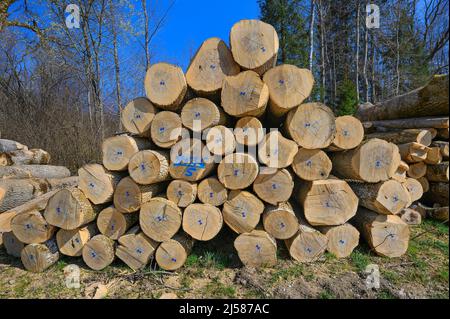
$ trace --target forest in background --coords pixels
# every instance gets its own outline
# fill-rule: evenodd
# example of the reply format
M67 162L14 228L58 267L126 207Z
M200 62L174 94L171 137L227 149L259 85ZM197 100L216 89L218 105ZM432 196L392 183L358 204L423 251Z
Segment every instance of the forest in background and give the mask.
M46 0L3 0L0 4L0 138L10 138L30 146L48 150L53 156L53 163L64 165L74 170L86 162L100 159L100 146L103 138L121 130L119 116L121 108L132 98L143 95L143 79L147 68L157 54L158 48L153 45L154 36L165 26L167 15L176 2L151 0L74 0L70 1ZM313 70L316 81L312 99L322 101L334 109L336 114L351 114L359 103L374 103L408 91L424 84L432 74L448 73L449 5L447 0L384 0L372 1L380 8L380 28L366 28L366 5L370 2L357 0L258 0L262 20L274 25L280 37L279 62L293 64ZM79 32L70 32L65 23L66 15L64 11L69 2L79 5L81 21ZM125 57L120 55L124 47L134 49Z

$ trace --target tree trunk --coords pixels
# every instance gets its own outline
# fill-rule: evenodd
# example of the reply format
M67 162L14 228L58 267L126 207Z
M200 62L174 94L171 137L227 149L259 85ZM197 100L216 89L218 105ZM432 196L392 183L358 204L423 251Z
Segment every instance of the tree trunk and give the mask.
M192 204L185 208L183 215L183 219L182 226L184 231L196 240L205 241L211 240L213 238L218 234L221 229L223 225L223 217L220 209L214 206L207 204Z
M447 206L449 202L449 183L447 182L431 182L430 184L430 188L428 192L424 194L424 200L434 204L435 203L436 203L443 206Z
M309 58L309 68L312 73L313 70L313 63L314 43L314 30L315 10L315 5L314 0L311 0L310 20L309 39L310 43Z
M294 236L298 230L299 223L295 213L290 203L288 202L282 202L275 206L267 205L264 210L262 217L264 227L265 231L275 238L283 240L290 238Z
M0 151L0 166L21 165L31 165L35 164L44 165L49 164L50 160L50 156L49 153L41 149L33 149L29 150L19 150L1 153Z
M122 171L127 170L129 162L131 157L141 150L151 148L152 145L148 139L140 138L134 138L127 135L119 135L117 136L109 137L103 141L102 146L103 159L102 162L105 168L112 171Z
M19 165L17 166L0 166L0 178L10 178L19 179L28 178L53 179L69 177L71 172L67 168L62 166L42 165Z
M327 226L319 228L320 232L326 236L328 240L327 245L327 251L331 253L338 258L345 258L351 255L354 249L358 246L359 240L359 231L349 223L346 223L341 225L335 226Z
M56 230L56 228L48 223L44 218L40 212L36 210L31 211L17 215L11 220L11 228L13 233L20 242L27 244L36 244L43 243L52 238L52 237Z
M435 147L431 146L428 150L427 155L424 161L426 164L433 165L440 164L442 161L443 157L441 153L441 148L437 146L438 147Z
M423 190L422 184L417 180L413 178L407 178L405 182L401 183L406 189L408 192L410 196L410 201L407 205L406 207L408 207L414 202L418 200L422 197L424 191Z
M402 209L399 213L395 214L400 217L402 221L409 225L417 225L421 224L422 220L422 217L420 213L413 209L409 208L404 208L406 209Z
M18 142L12 140L4 139L0 139L0 153L7 153L17 151L27 151L28 149L28 147Z
M99 234L90 239L85 245L82 250L82 257L85 264L90 268L94 270L101 270L105 268L111 264L114 260L115 256L115 242L111 239L106 236Z
M140 215L136 213L130 214L126 214L122 213L112 206L110 206L102 210L98 215L96 223L100 233L114 240L118 239L125 234L127 230L133 226L137 221Z
M137 183L142 185L146 185L158 183L169 179L169 163L170 161L169 157L169 153L166 151L149 150L145 150L137 153L131 157L129 162L128 169L131 178Z
M327 179L332 169L332 165L331 161L328 156L324 151L318 149L314 150L311 150L303 148L300 148L295 156L292 164L292 168L296 175L302 179L307 181L311 181L323 179Z
M13 257L19 258L21 257L21 253L23 249L25 246L25 244L19 241L12 231L8 232L3 232L0 234L2 238L4 248L5 248L7 254Z
M242 263L248 267L269 267L274 266L277 262L277 247L276 240L266 232L261 230L252 230L251 232L241 234L234 240L234 246Z
M229 194L228 200L224 203L222 211L223 218L226 224L235 232L239 234L248 233L255 229L259 222L264 209L264 203L257 197L251 193L246 191L231 191Z
M406 181L407 175L406 176L408 169L409 171L409 166L406 162L402 161L401 160L400 164L392 178L393 179L397 181L402 182Z
M147 202L154 197L163 191L165 184L161 183L148 185L140 185L134 182L132 178L128 177L125 177L118 183L114 193L113 202L116 209L120 212L126 214L135 212L139 210L143 204Z
M126 131L130 132L129 133L144 137L149 137L151 124L156 114L157 110L150 101L146 98L142 97L138 97L130 101L125 107L122 111L121 118L121 122Z
M357 1L356 12L357 10L356 29L356 43L355 64L355 76L356 96L357 101L359 104L360 99L359 90L359 56L360 36L360 1Z
M373 121L367 121L362 124L366 129L373 128L380 128L380 127L388 129L410 129L437 128L449 128L449 117L417 117L415 118L396 119Z
M449 142L447 141L433 141L432 144L433 147L439 147L442 155L443 159L448 161L449 157Z
M74 257L78 257L82 255L82 250L86 243L99 232L94 222L90 224L73 230L68 230L60 229L56 234L56 241L60 252L64 255Z
M37 273L42 272L54 264L59 260L59 253L58 248L54 239L52 239L42 244L31 244L27 245L22 249L21 254L21 260L25 269L29 271Z
M78 170L79 180L79 188L92 203L97 205L112 201L115 188L122 176L117 173L106 170L102 165L96 164L87 164Z
M180 233L175 235L172 239L167 240L161 243L157 249L156 248L155 257L156 261L159 267L165 270L172 271L176 270L182 267L186 261L187 257L190 253L194 244L194 240L188 235L183 233Z

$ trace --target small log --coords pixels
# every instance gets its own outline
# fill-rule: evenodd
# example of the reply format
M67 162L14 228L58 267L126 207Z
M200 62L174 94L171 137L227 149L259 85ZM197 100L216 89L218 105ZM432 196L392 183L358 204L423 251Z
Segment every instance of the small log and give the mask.
M177 204L177 206L182 208L186 207L191 204L196 200L197 196L197 184L188 182L183 180L174 180L168 185L166 194L167 199Z
M32 164L44 165L49 164L50 160L50 154L42 149L33 149L29 150L19 150L13 151L6 153L0 153L0 166L21 165L34 165Z
M133 181L133 179L129 177L124 177L117 185L114 193L113 202L115 207L119 212L124 213L132 213L138 211L144 203L148 202L152 198L159 194L163 189L163 184L140 185Z
M260 220L260 217L264 210L264 206L263 202L250 192L244 191L231 191L227 200L224 204L222 211L224 221L233 231L239 234L251 232L258 224Z
M423 191L423 193L425 193L429 191L429 186L430 188L428 180L427 181L426 177L421 177L417 179L416 180L421 184Z
M443 156L442 156L440 147L430 147L427 153L426 159L423 161L427 164L433 165L441 163L443 159Z
M449 162L447 161L448 162L443 162L439 164L433 165L429 165L427 166L426 177L430 182L449 182Z
M387 180L393 176L399 166L401 160L397 145L378 139L372 139L362 143L357 149L333 153L331 158L333 166L332 173L341 178L360 180L372 183Z
M24 179L6 179L4 180L0 180L0 213L6 211L15 207L23 204L31 200L36 197L46 193L49 188L49 186L46 180Z
M191 251L194 244L194 240L186 234L180 233L175 235L172 239L167 240L161 243L157 249L156 248L155 257L156 261L160 268L169 271L173 271L178 269L182 267L186 261L187 257Z
M250 146L255 146L259 144L265 136L262 124L260 120L255 117L248 116L240 118L236 123L234 131L236 142L243 145Z
M125 235L121 236L118 240L118 245L116 248L116 256L120 259L132 269L136 271L145 267L149 263L151 258L154 254L159 244L146 236L143 232L141 232L139 227L137 226L129 230Z
M78 257L82 255L82 250L86 243L99 232L94 222L83 227L72 230L68 230L60 229L56 234L56 241L60 252L65 255L73 257Z
M427 165L423 162L420 162L416 163L409 165L409 168L407 172L407 176L413 178L417 179L426 175L427 169Z
M239 65L234 60L231 52L223 40L213 37L204 41L191 61L186 73L186 79L189 86L197 95L210 97L218 94L222 88L223 81L226 76L235 75L239 73L240 69Z
M155 197L148 202L142 205L139 217L139 223L142 230L149 238L158 242L162 242L170 239L177 233L181 226L182 222L182 212L175 203L164 198L160 197Z
M236 147L236 143L234 135L232 130L222 125L217 125L219 126L215 126L208 130L206 137L206 146L211 153L215 155L224 156L228 154L233 153Z
M23 179L24 178L50 179L57 179L69 177L71 175L69 170L65 167L61 166L45 165L21 165L15 166L0 166L0 179L5 178Z
M164 110L174 111L179 108L187 92L187 83L183 72L180 67L166 63L156 63L149 67L146 73L144 84L147 98L156 106Z
M130 101L121 112L121 122L126 131L132 134L145 137L150 137L150 127L157 110L151 102L147 98L143 97L139 97Z
M419 202L418 208L417 206L416 210L421 211L423 211L424 214L421 216L425 217L425 216L436 220L444 222L448 222L449 218L449 208L448 206L444 207L439 207L441 206L435 207L428 207L420 203Z
M409 226L396 215L381 215L364 208L360 208L351 222L360 232L374 252L381 256L390 257L399 257L406 253L408 247L410 235Z
M396 214L402 209L411 204L411 198L407 189L399 182L394 180L384 181L385 182L373 183L349 182L351 188L359 199L359 205L367 208L380 214Z
M287 113L285 124L285 129L288 135L301 147L309 149L319 149L328 147L334 140L336 133L336 129L335 118L331 109L321 103L305 103Z
M87 164L78 170L79 180L79 188L90 201L96 205L105 203L112 201L115 188L122 176L117 173L106 170L102 165L96 164Z
M405 182L407 178L407 172L409 169L409 165L403 161L401 161L399 166L396 171L392 177L392 179L396 180L400 182Z
M273 26L259 20L242 20L234 24L230 32L230 45L233 58L244 70L252 70L261 75L265 73L269 69L275 66L279 46L279 42L277 33Z
M211 172L215 166L214 162L214 158L209 152L209 151L200 139L192 139L188 138L180 141L171 148L169 172L172 178L177 179L182 179L188 181L194 182L202 179L211 173Z
M422 218L421 214L415 210L410 208L404 208L399 213L395 214L400 217L402 221L409 225L417 225L421 224Z
M385 140L396 144L417 143L421 144L425 146L430 146L433 139L433 129L403 129L405 130L386 132L366 134L365 139L371 139L376 138Z
M304 180L310 181L323 179L327 179L332 169L332 163L330 159L327 154L323 151L318 149L314 150L307 149L303 148L299 148L297 154L296 154L292 163L292 168L296 175L300 178Z
M355 227L348 223L336 226L326 226L319 229L321 233L325 235L328 239L327 246L327 251L331 253L338 258L345 258L351 255L353 251L358 245L360 236L359 232Z
M163 111L156 114L151 124L150 134L152 139L153 143L162 148L170 148L174 145L181 139L182 133L182 121L180 116L176 113L168 111Z
M274 238L266 232L262 230L252 230L251 232L241 234L234 240L234 246L242 263L248 267L273 267L277 262L277 246L275 238Z
M131 178L138 184L145 185L152 184L167 180L169 177L169 161L170 157L168 152L164 151L149 150L145 150L137 153L131 158L128 166L128 170Z
M356 214L358 203L358 198L347 183L346 181L335 179L329 179L327 180L320 180L300 183L297 193L297 199L303 208L306 219L312 226L330 226L343 224Z
M39 243L43 243L52 238L52 237L56 230L56 228L48 223L40 212L36 210L33 210L26 213L20 214L15 216L11 221L11 228L13 233L19 241L26 244Z
M290 203L288 202L282 202L275 206L269 205L265 207L262 217L264 228L265 231L275 238L284 240L290 238L294 236L298 230L298 220Z
M124 214L122 213L112 206L110 206L102 210L98 215L96 223L100 233L114 240L118 239L125 234L127 230L137 222L140 214Z
M362 141L364 137L364 129L362 123L356 118L352 116L346 115L337 117L335 122L336 126L336 134L332 143L328 148L327 151L339 151L351 149L356 148Z
M28 150L28 147L18 142L12 140L4 139L0 139L0 153L7 153L20 150Z
M416 142L411 142L413 143L399 144L398 146L399 150L402 160L406 162L407 163L415 163L424 161L427 157L427 154L430 149L430 148L426 146Z
M55 241L56 240L52 239L42 244L31 244L27 245L22 249L21 254L21 260L23 265L26 270L37 273L42 272L54 264L59 260L60 255Z
M291 257L295 260L299 262L311 262L315 261L322 256L327 248L328 238L320 232L312 227L303 219L299 217L299 223L297 233L292 237L284 241Z
M449 158L449 142L447 141L433 141L431 145L433 147L439 147L442 155L443 159L448 160Z
M443 128L441 129L437 129L436 139L437 138L445 140L448 140L449 138L449 128Z
M388 120L372 121L364 122L364 126L367 128L375 127L381 127L391 129L398 129L421 128L449 128L449 117L437 116L439 117L426 117L412 118L398 119Z
M221 105L226 113L235 117L254 116L258 117L264 114L269 97L269 91L267 86L260 78L257 73L250 71L245 71L233 76L227 76L224 81L221 96Z
M406 189L408 192L410 196L410 201L407 205L406 207L408 207L414 202L420 199L423 195L423 189L422 185L418 180L411 178L407 178L405 182L401 183Z
M5 248L7 254L14 257L19 258L21 257L21 253L23 249L25 246L25 244L19 241L15 235L14 235L11 230L10 232L2 232L1 234L4 248Z
M255 180L253 184L253 189L257 196L264 201L273 205L276 205L281 202L286 202L290 198L293 191L294 186L294 182L291 174L288 170L284 169L265 169L267 170L262 170Z
M293 162L294 158L298 151L298 145L293 141L284 137L279 131L273 131L268 133L259 145L258 150L258 157L261 162L269 167L276 168L284 168L290 166Z
M205 204L209 204L215 206L219 206L223 204L228 198L228 191L219 181L216 177L211 177L203 180L198 184L198 197L201 202Z
M300 105L304 100L310 96L314 83L314 77L310 70L298 68L296 65L283 64L275 67L267 71L264 75L263 80L268 86L270 97L269 101L270 113L276 117L280 117L287 113L290 110Z
M223 225L223 219L221 211L217 207L207 204L192 204L185 208L183 215L183 220L182 224L183 230L193 238L197 240L203 241L207 241L212 239L218 234L221 229Z
M431 182L429 191L425 194L424 195L424 199L432 203L436 203L441 205L444 206L448 206L449 200L449 183L447 182Z
M195 98L188 101L183 107L181 111L181 119L183 126L195 132L200 132L208 128L219 125L224 125L227 121L227 117L223 110L218 108L216 104L209 100L205 98Z
M70 230L76 229L95 220L100 210L100 207L92 205L91 203L80 189L76 188L70 189L63 189L54 194L49 200L46 208L44 214L45 219L49 224L63 229Z
M227 188L233 190L244 189L250 186L256 178L259 171L259 167L257 162L255 158L249 154L243 153L233 153L235 154L230 154L224 157L218 166L217 173L219 181Z
M364 107L360 106L356 113L357 117L364 121L385 120L393 119L449 115L448 90L448 75L435 75L428 84L424 86L404 94L392 98L374 105Z
M115 244L113 240L104 235L100 234L90 239L85 245L82 250L82 256L83 260L88 267L94 270L101 270L105 268L111 264L114 260L115 256Z
M141 150L146 149L151 147L152 145L148 139L140 138L134 138L127 135L118 135L105 139L102 144L103 161L102 162L105 168L112 171L120 171L127 170L130 159L132 156Z

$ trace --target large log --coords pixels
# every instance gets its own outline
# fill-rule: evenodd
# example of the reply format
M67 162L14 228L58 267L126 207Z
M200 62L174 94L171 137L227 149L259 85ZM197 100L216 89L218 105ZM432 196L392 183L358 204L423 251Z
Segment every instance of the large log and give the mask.
M116 240L126 233L126 231L138 221L139 215L135 213L131 214L126 214L122 213L112 206L110 206L102 210L98 215L96 223L100 233L114 240Z
M284 168L290 166L293 162L294 158L298 151L298 147L295 142L289 139L284 137L279 131L272 131L266 135L258 147L258 157L261 163L273 168Z
M144 185L152 184L167 180L169 177L169 154L167 151L145 150L137 153L131 158L128 167L129 174L132 179L139 184Z
M13 178L17 179L24 178L52 179L65 178L71 176L70 172L67 168L62 166L44 165L19 165L17 166L0 166L0 178Z
M192 59L186 73L187 84L197 95L211 97L215 97L219 93L222 88L223 81L226 76L235 75L239 73L240 69L239 65L234 60L231 52L223 40L213 37L204 41Z
M410 196L410 202L405 206L408 207L414 202L420 199L423 195L423 188L421 183L417 180L413 178L407 178L406 181L402 182L402 184L406 189L408 192Z
M385 182L374 183L348 182L351 188L359 199L359 205L363 206L380 214L396 214L402 209L408 206L411 202L411 198L407 190L400 182L393 180L383 181Z
M29 150L18 150L9 152L1 153L0 151L0 166L19 165L29 165L33 164L44 165L49 164L50 160L50 154L42 149L33 149Z
M251 267L269 267L274 266L277 262L277 244L275 238L274 238L266 232L262 230L252 230L251 232L241 234L234 240L234 246L242 263L246 266Z
M233 153L235 154L230 154L224 157L218 166L217 173L219 181L227 188L233 190L244 189L251 185L258 175L259 169L258 163L254 157L248 154L244 153Z
M226 113L235 117L254 116L258 117L264 114L269 98L269 91L267 86L260 78L257 73L250 71L245 71L233 76L227 76L224 81L221 96L221 105Z
M371 139L359 145L356 149L333 153L331 158L333 166L332 173L342 178L361 180L372 183L387 180L394 175L401 161L400 154L396 145L380 139Z
M426 177L430 182L449 182L449 162L447 161L448 162L443 162L439 164L433 165L429 165L427 166Z
M145 149L150 148L152 145L148 139L135 137L136 138L131 137L127 135L119 135L111 137L104 140L102 144L102 150L103 158L102 162L105 168L112 171L120 171L127 170L129 162L131 157L139 151Z
M440 148L441 154L443 158L443 159L448 160L449 158L449 142L447 141L433 141L432 144L432 146Z
M220 209L214 206L207 204L196 204L194 203L185 208L183 215L183 219L182 224L183 230L193 238L197 240L203 241L207 241L212 239L218 234L221 229L223 225L223 217Z
M203 180L198 184L198 197L201 202L206 204L210 204L214 206L219 206L223 204L228 198L228 191L219 181L216 177L211 177Z
M265 136L262 124L260 120L255 117L248 116L240 118L236 123L234 131L236 142L243 145L251 146L255 146L259 144Z
M323 151L319 149L312 150L303 148L300 148L294 158L292 164L292 168L296 175L300 178L304 180L310 181L323 179L327 179L332 169L332 163L330 159L327 154Z
M313 226L326 226L339 225L344 223L354 216L357 210L358 204L358 198L347 183L346 181L335 179L330 179L326 180L320 180L300 183L297 191L296 196L303 208L306 220Z
M0 234L2 237L3 245L5 249L7 254L14 257L19 258L21 257L21 252L25 246L25 244L19 241L15 235L10 231L11 232L3 232Z
M298 220L294 211L290 203L288 202L283 202L275 206L267 205L264 210L262 217L263 222L264 230L275 238L278 239L286 239L290 238L295 235L298 230Z
M6 153L21 150L28 150L28 147L18 142L12 140L4 139L0 139L0 153Z
M121 116L121 121L123 126L129 133L147 137L150 136L150 127L157 110L151 102L147 98L143 97L139 97L130 101L125 107L122 111Z
M381 215L364 208L360 208L351 222L360 232L367 242L373 251L379 255L387 257L399 257L406 253L408 247L410 234L409 226L396 215Z
M410 164L407 172L407 176L413 178L417 179L426 175L427 169L427 165L423 162L416 162L418 163Z
M372 121L363 122L363 126L367 129L376 128L380 127L390 129L399 129L422 128L449 128L449 116L445 117L429 117L409 118L388 120Z
M332 143L328 148L328 151L340 151L345 150L352 149L358 146L362 141L364 137L364 129L362 123L356 118L352 116L346 115L337 117L335 122L336 126L336 134Z
M144 267L149 263L151 258L154 254L159 244L146 236L143 232L141 232L139 227L135 226L128 231L125 235L121 236L118 240L118 245L116 248L116 256L129 266L129 267L135 271Z
M320 232L321 232L326 236L328 240L327 245L327 251L331 253L338 258L344 258L350 256L353 251L357 246L359 242L359 231L349 223L346 223L341 225L335 226L327 226L319 228Z
M56 228L48 223L40 212L36 210L31 211L17 215L11 220L11 228L13 233L19 241L26 244L39 243L43 243L52 238L52 237L56 230Z
M72 188L70 189L63 189L54 194L49 200L44 212L44 216L48 223L52 225L63 229L70 230L78 228L95 220L101 208L92 204L81 190L77 188Z
M235 137L232 130L222 125L218 125L213 127L209 129L206 135L206 146L211 153L211 154L220 156L224 156L235 151L236 145Z
M142 205L139 216L139 223L142 230L148 237L157 242L161 242L171 239L178 231L182 224L182 212L176 204L162 197L155 197L148 202Z
M171 110L169 111L177 110L185 97L187 90L187 83L183 72L180 67L166 63L156 63L149 67L146 73L144 84L147 97L154 105L164 110Z
M188 101L183 107L181 111L181 119L183 126L195 132L199 132L211 127L218 125L225 125L227 121L227 117L225 112L214 103L206 98L195 98Z
M234 24L230 32L230 43L232 54L234 59L243 69L252 70L261 75L274 66L276 62L279 45L279 41L277 33L273 26L259 20L242 20Z
M381 139L397 144L414 143L418 143L427 146L431 145L432 139L433 141L435 131L431 129L403 129L405 130L396 131L375 133L367 134L364 139L371 139L376 138Z
M68 230L60 229L56 234L56 241L60 252L66 256L77 257L82 255L82 250L86 243L94 236L98 233L98 230L95 223L90 224L77 229L72 230Z
M293 178L290 172L286 169L266 169L261 171L255 180L253 184L253 189L257 196L264 201L273 205L275 205L279 203L288 201L291 196L294 187L294 183Z
M115 188L122 176L117 173L106 170L102 165L96 164L86 164L78 170L79 180L79 184L78 186L85 196L96 205L106 203L112 200Z
M42 272L58 261L60 255L55 241L56 240L52 239L42 244L30 244L24 247L21 252L21 260L26 270L33 272Z
M336 133L335 117L333 114L332 110L322 103L305 103L294 109L293 109L287 114L284 128L289 136L301 147L309 149L318 149L328 147L334 140Z
M85 245L82 250L82 257L85 264L90 268L94 270L101 270L105 268L111 264L114 260L115 256L115 242L111 239L104 235L100 234L90 239Z
M194 244L194 240L190 236L182 232L177 234L171 239L165 241L160 244L156 250L155 254L155 258L157 263L159 267L165 270L172 271L176 270L183 266L186 261L187 257L191 251Z
M156 114L151 124L150 135L153 143L162 148L170 148L180 140L182 135L182 121L180 115L174 112L168 111L163 111Z
M276 117L280 117L295 107L299 106L311 93L314 83L314 77L310 70L298 68L296 65L283 64L275 67L267 71L264 75L263 80L267 84L269 91L269 101L270 113Z
M260 220L260 217L264 210L264 206L263 202L250 192L244 191L231 191L226 202L224 203L222 211L224 221L233 231L239 234L251 232L258 224Z
M399 144L398 146L399 150L402 160L406 162L407 163L415 163L424 161L427 157L427 154L430 149L430 148L422 144L415 142L410 142L412 143Z
M166 193L167 199L177 204L177 206L182 208L186 207L191 204L196 200L197 196L197 184L182 180L172 180L168 186Z
M357 117L364 121L385 120L392 119L449 115L449 110L448 79L448 75L435 75L427 85L402 95L394 97L390 99L368 107L359 107L356 113Z
M163 191L164 184L140 185L133 181L133 179L129 177L124 177L117 185L114 194L113 201L115 208L119 211L123 213L132 213L138 211L142 205Z

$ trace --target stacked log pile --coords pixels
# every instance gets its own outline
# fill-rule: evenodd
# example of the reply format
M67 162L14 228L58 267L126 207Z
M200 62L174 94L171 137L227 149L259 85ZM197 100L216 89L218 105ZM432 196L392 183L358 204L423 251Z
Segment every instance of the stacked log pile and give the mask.
M420 218L429 217L441 221L448 221L449 193L448 187L449 179L449 140L448 75L437 75L425 86L405 94L374 105L361 105L357 113L358 118L362 120L367 133L366 138L381 138L394 143L398 145L402 160L396 179L402 182L412 194L412 207L401 212L404 219L412 223L420 222Z
M291 65L275 65L278 49L278 36L272 26L257 20L243 20L234 25L230 34L230 48L220 39L212 38L205 41L198 50L185 74L179 67L165 63L154 64L148 69L144 82L146 97L135 98L126 105L121 118L125 132L106 139L103 144L103 160L101 164L89 164L79 168L79 186L57 191L44 201L27 206L25 214L10 214L8 226L19 245L15 252L20 255L25 268L31 271L43 271L58 259L60 254L74 257L81 256L88 267L97 270L105 268L117 258L135 270L145 267L154 258L161 269L172 271L182 267L196 242L213 240L225 226L235 234L234 246L242 264L254 267L274 265L277 261L277 250L280 244L286 245L291 257L298 262L316 261L326 250L341 258L349 256L358 244L360 234L377 254L394 258L406 252L409 239L409 226L399 214L422 195L405 176L409 166L402 161L399 148L395 143L376 137L364 139L364 127L357 118L350 116L337 116L323 103L305 101L313 91L314 79L311 71Z

